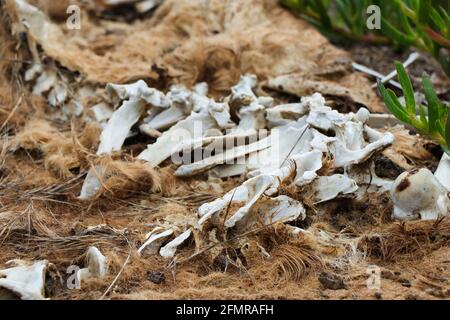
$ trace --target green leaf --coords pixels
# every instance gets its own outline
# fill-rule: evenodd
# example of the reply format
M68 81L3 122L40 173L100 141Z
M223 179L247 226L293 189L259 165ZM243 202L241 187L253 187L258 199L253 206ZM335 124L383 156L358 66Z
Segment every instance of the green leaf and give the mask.
M406 108L407 112L415 117L416 113L416 104L414 94L414 90L410 79L404 67L400 62L396 62L395 64L399 80L402 87L404 96L405 96Z
M400 44L406 46L412 45L415 41L414 37L409 36L405 35L391 24L383 17L381 19L382 30L383 32L386 36L391 38Z
M438 28L442 30L446 30L446 24L444 20L441 16L436 9L433 8L431 12L431 18L434 23L435 23Z
M421 22L419 23L427 24L431 10L431 0L421 0L419 3L418 21Z
M347 8L343 0L337 0L336 3L336 9L339 14L345 25L349 30L353 30L354 27L352 22L349 18L347 14Z
M427 130L428 130L428 119L427 119L425 110L423 105L419 105L419 112L421 125Z
M439 118L439 111L440 103L432 84L432 83L428 76L424 75L422 80L425 96L428 102L428 107L429 129L429 133L432 134L438 131L437 122Z
M446 121L445 136L446 143L448 148L450 149L450 108L447 108L447 117Z
M387 90L383 84L379 81L378 82L378 87L388 110L397 118L401 121L407 124L411 124L410 118L409 117L404 108L402 107L395 94L392 90Z
M326 28L331 28L332 25L330 17L328 14L328 7L327 3L323 0L317 0L312 2L311 1L311 5L315 10L315 11L320 17L321 21Z

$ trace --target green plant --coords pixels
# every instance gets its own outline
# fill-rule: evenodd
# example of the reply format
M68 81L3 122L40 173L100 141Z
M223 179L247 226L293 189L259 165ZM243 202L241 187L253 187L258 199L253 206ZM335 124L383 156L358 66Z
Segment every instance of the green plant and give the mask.
M445 72L450 76L450 1L446 0L281 0L282 4L297 12L327 36L333 38L345 38L374 43L394 44L399 47L406 48L412 46L430 53L440 62ZM368 30L366 24L368 17L367 8L372 5L377 5L381 11L381 29Z
M413 87L409 76L401 63L396 62L396 67L400 84L401 84L406 105L402 105L396 95L392 90L388 89L380 82L377 84L385 103L389 111L398 119L404 123L415 127L419 133L427 136L442 146L443 150L450 156L450 108L439 100L434 89L431 81L428 76L424 75L422 81L424 91L427 103L427 107L422 105L416 106L416 104Z

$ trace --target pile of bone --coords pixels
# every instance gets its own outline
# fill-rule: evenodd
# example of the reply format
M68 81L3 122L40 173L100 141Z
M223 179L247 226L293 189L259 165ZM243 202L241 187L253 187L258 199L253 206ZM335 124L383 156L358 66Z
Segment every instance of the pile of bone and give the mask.
M299 103L276 105L271 97L257 96L254 92L258 81L254 75L245 75L231 91L231 95L219 102L207 97L208 87L202 82L191 90L174 85L167 94L149 87L142 81L127 85L107 85L107 91L117 103L117 108L114 112L104 105L93 107L94 120L104 123L98 155L120 150L126 138L134 134L133 129L138 122L140 132L158 139L138 156L139 161L144 161L154 167L170 158L179 165L175 174L181 178L207 172L212 173L221 178L246 175L248 180L218 199L200 206L197 221L178 221L169 226L158 226L148 234L144 245L138 250L158 251L163 257L173 257L178 246L188 239L194 230L201 230L207 221L214 224L214 218L233 205L233 210L223 223L226 228L249 226L248 215L264 199L265 209L258 211L264 223L287 222L305 219L305 209L302 203L285 195L276 196L286 179L293 179L295 186L308 186L314 190L314 203L321 203L342 196L356 195L371 190L391 191L395 207L394 216L401 219L419 217L423 219L436 219L449 214L448 182L449 178L449 159L445 155L435 175L425 169L410 173L404 173L395 182L377 177L369 165L366 171L356 170L357 165L369 161L374 153L385 148L394 142L394 136L387 131L382 133L366 125L371 116L368 110L362 108L356 113L343 114L327 106L324 98L318 93L301 99ZM99 166L89 172L82 188L80 199L91 199L102 185L95 174L103 169ZM325 159L331 163L331 175L319 175L318 171L324 166ZM239 123L233 123L230 112L236 113ZM190 153L201 154L198 159ZM301 231L291 227L294 234Z

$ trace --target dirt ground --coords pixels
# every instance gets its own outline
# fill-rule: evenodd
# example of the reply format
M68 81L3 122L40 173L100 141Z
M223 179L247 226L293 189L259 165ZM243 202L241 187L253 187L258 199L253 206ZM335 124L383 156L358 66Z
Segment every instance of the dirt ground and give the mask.
M46 297L53 299L404 299L450 299L450 220L398 222L391 219L392 205L388 194L369 193L362 199L347 198L334 200L318 206L307 206L307 220L292 224L314 232L324 232L330 237L327 243L318 243L304 235L292 240L283 224L266 226L255 232L224 241L218 248L196 248L193 239L184 244L174 260L168 260L156 255L137 256L136 250L143 243L145 234L161 219L170 215L195 216L199 205L217 198L243 181L244 177L230 178L217 182L211 187L207 175L184 179L174 177L175 166L167 161L145 177L141 172L130 180L147 178L152 182L140 187L120 180L120 191L112 188L93 201L86 202L78 199L82 183L98 144L100 130L75 119L65 121L53 117L54 112L44 97L33 95L31 86L24 81L24 74L31 56L25 40L10 35L10 16L2 14L0 34L0 121L2 142L0 148L0 269L8 260L19 259L30 261L46 259L51 263L46 276ZM86 76L80 80L70 80L72 84L97 83L103 85L111 79L126 82L145 72L149 84L164 88L177 81L189 84L205 80L210 83L216 96L224 96L239 74L251 70L264 79L280 75L296 64L298 60L282 60L293 52L279 52L269 33L265 39L276 53L276 65L265 68L263 56L258 64L250 63L259 56L249 49L267 45L256 37L238 49L232 35L239 37L237 42L245 40L238 30L225 31L216 38L208 38L205 47L212 48L209 55L194 58L187 53L196 42L184 47L161 48L146 55L134 54L137 70L131 70L119 53L98 54L99 61L107 60L112 64L122 62L118 69L98 71L99 65L71 65L72 71L54 56L42 50L41 55L66 73L78 72ZM322 69L326 54L333 55L333 61L349 58L386 74L391 71L395 59L403 60L409 53L399 53L390 48L359 45L331 47L324 52L315 51L317 43L298 59L313 59ZM109 260L109 272L107 278L88 280L80 290L67 289L67 268L72 265L83 265L86 249L95 244ZM415 149L403 154L412 168L424 166L435 168L442 153L437 146L412 134ZM342 71L333 63L335 70L325 76L309 66L295 72L317 72L315 80L337 83L342 79L355 92L365 91L373 81L351 70ZM448 79L430 58L425 56L411 68L415 84L423 71L430 73L441 98L449 100L450 90ZM102 34L103 43L98 42L95 50L105 52L120 46L111 34L122 32L118 23L127 23L134 15L120 22L108 20L117 17L117 12L102 13L110 30ZM331 88L326 94L336 107L344 111L362 105L375 107L376 93L372 90L369 98L360 99L357 93L350 96L333 96ZM118 166L144 149L149 139L141 135L128 140L121 153L111 156ZM152 16L164 21L168 6L146 15L136 22L143 38L147 27L157 25ZM402 170L379 153L375 169L394 179ZM380 288L368 288L367 283L375 266L380 273ZM280 193L306 201L304 193L288 187ZM204 67L194 71L179 66L193 60ZM280 99L295 100L295 95L267 90ZM220 51L213 45L225 36L231 41ZM232 46L234 50L241 50L239 63L227 54ZM176 41L194 39L190 30L185 30L190 36L178 33ZM269 252L270 259L260 258L260 244ZM256 34L262 30L260 26L248 32ZM156 61L151 74L148 61ZM174 19L186 28L186 22ZM171 32L159 29L163 36ZM159 192L154 190L153 190L159 180ZM240 239L245 237L245 245L240 245ZM188 21L201 21L195 16ZM361 85L353 77L361 77ZM318 38L328 45L326 38Z

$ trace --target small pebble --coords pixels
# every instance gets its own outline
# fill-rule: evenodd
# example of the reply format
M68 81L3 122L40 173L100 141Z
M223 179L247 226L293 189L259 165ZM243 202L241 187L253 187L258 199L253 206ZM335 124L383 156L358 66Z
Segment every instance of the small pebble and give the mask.
M162 272L150 271L148 273L148 279L152 282L156 284L160 284L165 283L165 276Z
M344 289L347 287L346 286L343 279L339 275L327 272L322 272L319 276L319 281L324 288L326 289L337 290Z

